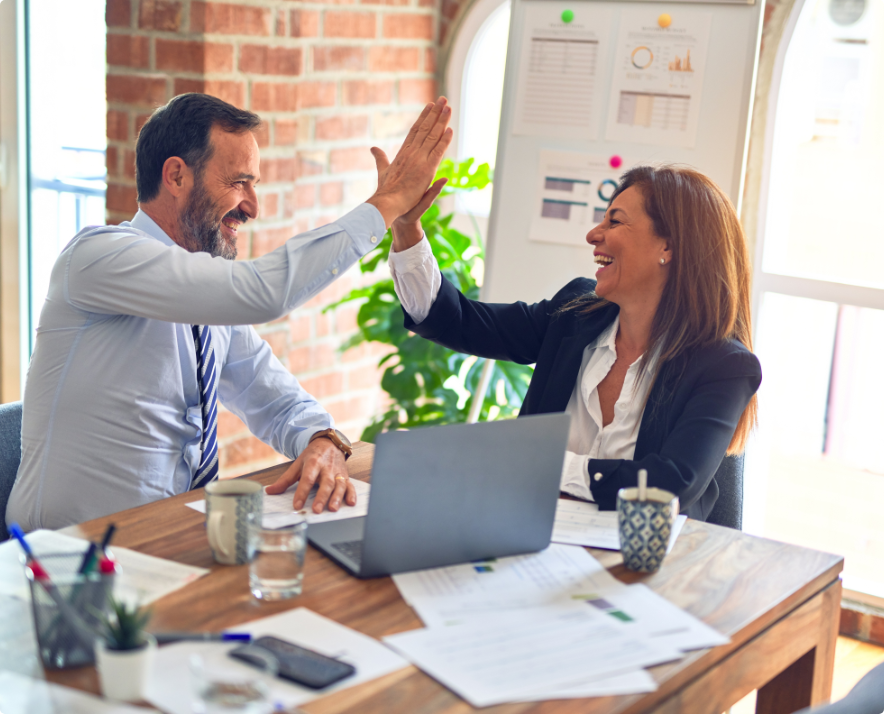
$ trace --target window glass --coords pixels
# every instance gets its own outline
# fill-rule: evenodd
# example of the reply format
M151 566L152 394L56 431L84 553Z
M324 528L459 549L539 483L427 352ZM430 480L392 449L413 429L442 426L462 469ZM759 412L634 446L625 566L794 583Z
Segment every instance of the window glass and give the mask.
M28 0L27 25L27 85L29 128L28 145L30 197L30 322L33 334L47 291L51 269L60 251L82 227L105 224L105 199L106 101L105 97L106 45L105 0Z
M474 38L467 56L462 86L459 150L461 158L474 157L477 164L487 163L493 168L495 164L501 108L511 3L507 0L486 19ZM483 190L459 197L459 210L481 216L487 216L490 212L492 190L490 186Z

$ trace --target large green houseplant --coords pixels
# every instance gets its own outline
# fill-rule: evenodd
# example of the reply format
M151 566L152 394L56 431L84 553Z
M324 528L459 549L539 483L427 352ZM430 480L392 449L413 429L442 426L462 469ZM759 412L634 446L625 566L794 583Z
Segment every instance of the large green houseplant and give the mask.
M331 310L344 303L361 301L357 319L358 331L341 349L346 350L364 342L377 342L391 345L395 349L380 360L379 366L384 368L381 385L391 398L389 408L369 425L362 434L362 440L372 442L378 433L392 429L465 422L474 399L482 399L479 420L513 417L523 401L532 373L532 367L495 361L488 387L483 394L476 394L485 360L461 354L434 344L407 331L403 325L403 315L391 278L384 278L367 287L355 289L325 310ZM477 229L472 237L452 227L453 212L443 215L437 201L420 220L443 274L469 298L477 299L484 262L484 249ZM493 180L487 163L475 166L472 158L461 162L443 161L436 177L449 179L439 199L460 192L480 190ZM361 273L372 273L386 264L392 241L389 230L378 248L360 261Z

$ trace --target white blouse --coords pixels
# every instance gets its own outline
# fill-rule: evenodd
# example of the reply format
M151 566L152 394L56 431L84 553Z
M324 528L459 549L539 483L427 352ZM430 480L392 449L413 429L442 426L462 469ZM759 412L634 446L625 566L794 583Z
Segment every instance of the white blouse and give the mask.
M617 358L615 340L619 325L619 317L584 349L582 363L565 413L572 415L566 456L561 481L561 490L585 500L592 500L588 463L590 459L632 459L645 403L651 384L654 368L653 361L639 378L639 373L644 354L629 366L620 395L615 405L613 422L604 427L597 387L610 371ZM397 253L390 251L389 264L396 292L404 308L417 324L425 319L441 288L441 274L427 240L422 240L413 247Z

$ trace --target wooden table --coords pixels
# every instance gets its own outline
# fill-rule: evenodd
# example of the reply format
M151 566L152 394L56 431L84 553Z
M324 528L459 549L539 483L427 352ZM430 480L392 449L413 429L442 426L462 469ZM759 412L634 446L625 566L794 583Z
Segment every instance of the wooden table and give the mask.
M756 688L758 713L789 712L827 700L830 695L841 595L842 557L741 534L732 530L689 520L660 572L647 577L626 571L619 553L589 549L622 582L641 582L731 638L730 644L690 653L679 661L650 669L660 688L652 693L601 698L501 705L482 710L499 714L684 712L719 714ZM246 566L219 566L212 561L205 533L204 516L183 504L204 498L200 490L70 527L63 532L98 540L110 520L118 524L115 544L187 564L211 568L211 574L155 603L153 629L217 631L301 605L375 638L421 627L422 623L400 597L390 577L358 581L313 548L308 548L304 595L284 603L262 603L250 596ZM366 713L391 714L460 714L474 710L461 699L413 666L385 677L306 704L302 708L310 714ZM93 667L49 674L49 679L92 692L99 691ZM373 454L372 445L358 444L349 466L354 478L367 479ZM282 465L247 476L264 484L274 481L286 466Z

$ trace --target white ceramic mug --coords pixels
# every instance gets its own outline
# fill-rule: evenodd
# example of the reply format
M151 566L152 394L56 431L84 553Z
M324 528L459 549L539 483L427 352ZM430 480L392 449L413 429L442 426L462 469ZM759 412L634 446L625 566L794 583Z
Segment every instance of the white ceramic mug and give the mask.
M263 511L263 487L254 481L231 480L229 481L215 481L206 486L206 501L207 535L214 559L219 563L235 565L249 562L249 525L254 522L261 523Z

